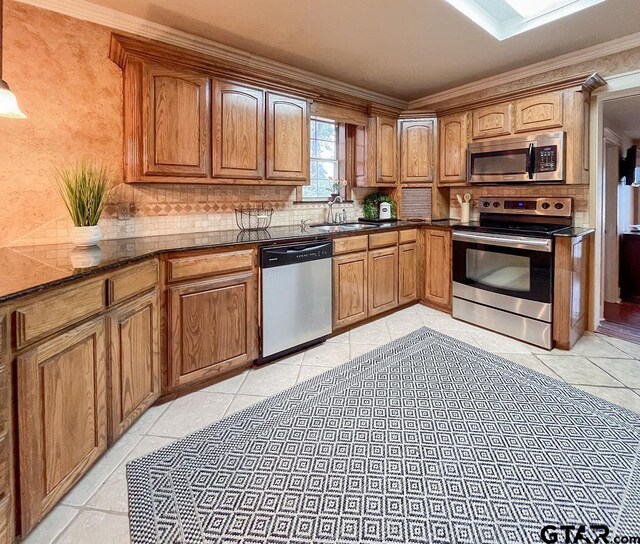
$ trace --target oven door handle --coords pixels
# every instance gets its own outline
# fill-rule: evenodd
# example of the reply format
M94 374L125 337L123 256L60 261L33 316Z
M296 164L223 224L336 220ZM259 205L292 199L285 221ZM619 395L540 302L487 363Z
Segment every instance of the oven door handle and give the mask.
M453 232L453 240L458 241L475 243L520 249L524 249L545 252L552 252L552 239L535 239L519 237L492 235L466 233L462 232Z

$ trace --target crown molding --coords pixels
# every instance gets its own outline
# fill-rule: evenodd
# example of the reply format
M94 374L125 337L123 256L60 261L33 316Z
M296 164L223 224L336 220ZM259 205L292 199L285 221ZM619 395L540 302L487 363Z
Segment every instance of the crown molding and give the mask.
M200 53L227 63L243 64L247 69L253 69L279 77L322 88L332 93L351 97L400 110L407 109L408 102L403 100L317 74L259 56L228 46L140 18L82 0L15 0L21 3L52 11L78 19L90 22L133 35L169 44Z
M566 54L521 68L516 69L483 79L410 101L409 110L418 110L428 108L436 104L477 92L555 70L586 62L634 48L640 47L640 32L636 33Z

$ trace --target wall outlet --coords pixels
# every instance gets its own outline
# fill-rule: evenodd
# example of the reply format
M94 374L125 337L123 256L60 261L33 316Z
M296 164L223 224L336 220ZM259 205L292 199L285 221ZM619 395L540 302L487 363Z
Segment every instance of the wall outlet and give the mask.
M117 220L127 220L131 219L131 203L118 203L117 208Z

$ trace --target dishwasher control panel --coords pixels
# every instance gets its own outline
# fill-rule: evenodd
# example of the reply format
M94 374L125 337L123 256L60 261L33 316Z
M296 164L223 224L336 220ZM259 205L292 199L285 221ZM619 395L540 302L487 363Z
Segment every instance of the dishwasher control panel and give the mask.
M333 256L332 243L330 240L318 240L313 242L300 244L291 244L279 246L273 246L261 248L260 255L260 260L261 268L268 268L329 258Z

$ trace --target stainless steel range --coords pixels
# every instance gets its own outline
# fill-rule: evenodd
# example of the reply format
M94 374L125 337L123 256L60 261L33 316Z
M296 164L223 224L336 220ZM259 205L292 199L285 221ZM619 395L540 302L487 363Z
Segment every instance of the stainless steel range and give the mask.
M572 225L572 198L481 198L479 202L480 222L456 225L453 234L453 316L457 318L545 348L552 348L553 284L554 262L554 234Z

